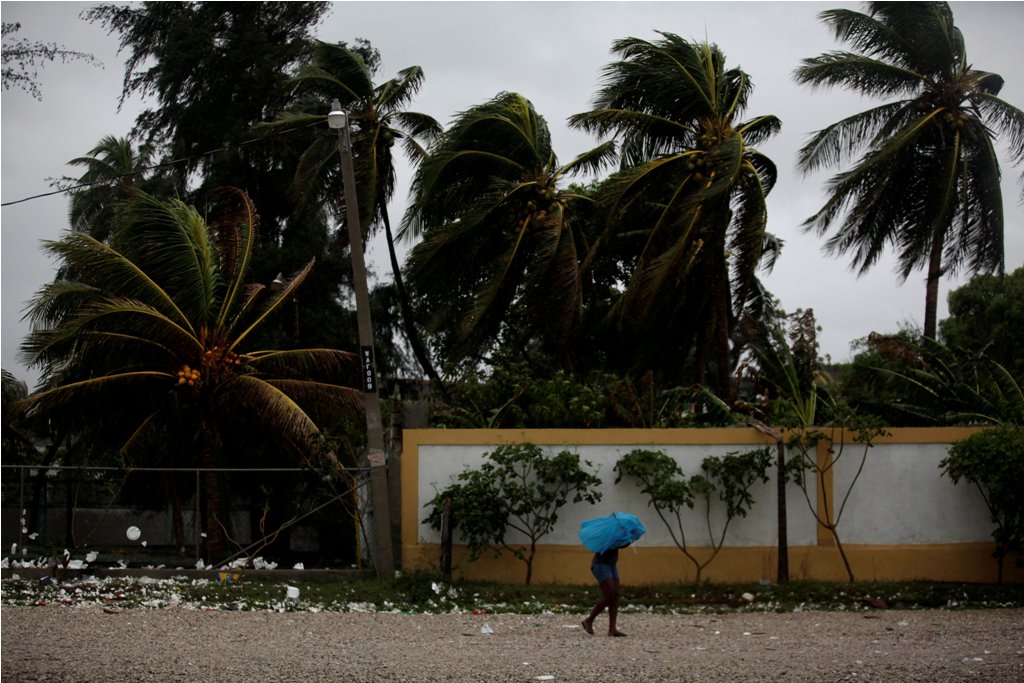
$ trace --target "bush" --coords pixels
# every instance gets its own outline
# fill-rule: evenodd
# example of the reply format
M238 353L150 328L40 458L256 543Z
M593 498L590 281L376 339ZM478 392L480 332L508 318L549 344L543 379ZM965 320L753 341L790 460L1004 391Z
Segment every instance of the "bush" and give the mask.
M998 564L998 581L1002 582L1004 558L1008 555L1016 552L1018 565L1022 564L1021 548L1024 537L1024 441L1024 428L1017 426L1002 426L979 432L964 440L953 444L949 456L940 463L940 468L957 484L961 478L977 486L983 497L996 527L992 534L996 543L995 557Z
M570 501L594 504L602 498L597 488L601 483L600 479L583 469L579 455L565 451L549 457L539 445L527 444L503 445L484 455L485 461L479 469L465 471L458 475L458 481L438 493L425 507L433 509L425 521L438 530L442 529L444 501L449 498L453 517L452 529L460 532L467 542L473 560L489 548L498 555L507 550L526 564L526 585L530 584L537 541L552 531L558 521L558 510ZM513 546L505 540L509 528L519 532L528 538L529 547ZM583 461L589 469L592 463Z

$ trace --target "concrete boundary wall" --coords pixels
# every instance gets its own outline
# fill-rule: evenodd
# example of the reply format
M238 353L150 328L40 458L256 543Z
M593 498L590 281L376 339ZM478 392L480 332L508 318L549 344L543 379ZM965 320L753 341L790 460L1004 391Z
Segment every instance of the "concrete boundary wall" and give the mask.
M503 444L530 442L556 452L567 450L578 454L602 480L602 501L596 505L571 504L560 510L558 527L542 541L534 565L534 582L590 583L590 554L576 539L581 521L619 510L637 513L649 531L634 548L620 554L620 570L631 583L651 584L694 581L695 568L674 544L668 530L633 483L615 484L614 464L636 447L662 451L677 460L687 476L698 472L702 458L768 446L774 450L774 441L750 428L653 430L464 430L424 429L404 431L401 464L401 548L403 569L438 569L440 535L422 521L430 512L424 506L464 469L478 467L486 453ZM977 431L972 428L913 429L893 429L889 435L875 440L861 469L863 446L836 438L832 451L835 461L822 487L816 487L809 498L820 512L827 506L833 517L841 508L838 531L858 580L926 580L991 582L996 578L990 517L978 489L963 482L956 486L937 467L951 444ZM766 484L757 483L751 492L755 501L749 516L731 521L721 553L704 569L704 579L723 582L774 581L777 567L777 492L773 466ZM790 578L794 580L846 580L846 573L830 533L817 523L801 488L791 483L787 489ZM516 583L523 581L526 566L507 553L497 560L488 553L472 563L456 533L455 566L456 576ZM699 507L686 516L687 543L698 556L707 557L711 552L706 519ZM716 535L726 519L719 503L712 508L711 527ZM1007 561L1004 580L1024 581L1024 573ZM818 445L819 461L828 462L828 443ZM852 491L849 485L860 469L860 475ZM509 536L513 545L526 539Z

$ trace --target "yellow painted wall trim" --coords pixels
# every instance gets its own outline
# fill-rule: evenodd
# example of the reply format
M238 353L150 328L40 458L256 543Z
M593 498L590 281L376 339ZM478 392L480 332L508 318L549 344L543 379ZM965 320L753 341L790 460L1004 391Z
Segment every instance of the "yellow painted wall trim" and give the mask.
M980 583L994 583L997 578L997 564L991 556L994 544L907 545L893 546L853 545L845 547L857 581L904 581L921 580ZM639 585L694 583L696 576L695 566L677 548L643 548L620 553L619 569L624 583ZM773 547L747 547L743 548L725 548L704 568L702 579L714 583L755 583L776 581L777 549ZM592 554L580 546L546 545L539 547L533 569L533 583L589 584L594 582L589 570ZM526 565L507 552L497 559L488 553L471 563L466 546L456 545L453 549L453 574L456 579L472 579L516 584L525 582ZM848 577L838 551L833 547L809 546L790 546L789 551L790 579L796 581L807 580L845 582ZM403 567L408 570L438 571L439 544L424 544L403 548ZM1004 564L1004 582L1024 583L1024 571L1010 560ZM710 548L691 549L703 562L710 554Z

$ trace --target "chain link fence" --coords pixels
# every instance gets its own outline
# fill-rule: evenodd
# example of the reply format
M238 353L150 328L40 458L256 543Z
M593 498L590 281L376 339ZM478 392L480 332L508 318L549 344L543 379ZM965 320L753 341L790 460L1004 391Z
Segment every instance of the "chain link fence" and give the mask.
M89 566L151 566L186 567L230 564L290 568L301 562L305 567L362 568L370 560L364 519L368 501L369 470L348 468L330 476L304 468L247 469L173 468L141 468L2 465L2 538L5 566L41 566L88 561ZM211 511L212 491L219 500ZM211 537L217 538L218 551L211 546Z

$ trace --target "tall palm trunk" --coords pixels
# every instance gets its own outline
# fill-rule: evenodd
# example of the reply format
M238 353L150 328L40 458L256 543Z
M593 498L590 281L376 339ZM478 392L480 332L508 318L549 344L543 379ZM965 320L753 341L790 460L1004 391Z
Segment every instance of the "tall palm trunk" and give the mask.
M714 339L717 370L716 386L715 388L717 396L730 405L733 401L732 384L730 380L731 364L728 295L728 281L718 278L714 286L714 324Z
M175 546L175 552L179 554L184 554L185 550L185 538L184 515L178 477L176 472L165 475L164 482L165 489L172 508L172 524Z
M218 434L215 426L204 418L200 423L197 439L201 457L202 467L207 470L204 475L206 497L205 502L206 554L207 562L213 563L223 557L225 549L225 532L223 524L223 504L220 472L212 471L217 465Z
M717 396L730 405L733 401L731 376L732 356L730 347L731 333L730 316L731 312L730 293L730 277L728 263L726 256L726 235L732 216L727 198L707 212L711 231L711 243L707 258L718 260L710 265L714 270L712 296L712 319L715 362L718 370L715 388Z
M413 313L411 303L401 274L388 213L386 207L382 207L381 214L384 227L392 270L401 308L401 317L403 328L414 354L421 366L445 400L450 400L443 382L433 366L428 353L413 322Z
M933 237L929 260L926 288L926 305L923 334L926 338L935 339L937 327L937 309L939 286L939 282L943 272L942 265L942 256L944 244L944 231L936 230Z

